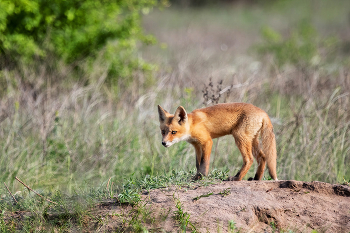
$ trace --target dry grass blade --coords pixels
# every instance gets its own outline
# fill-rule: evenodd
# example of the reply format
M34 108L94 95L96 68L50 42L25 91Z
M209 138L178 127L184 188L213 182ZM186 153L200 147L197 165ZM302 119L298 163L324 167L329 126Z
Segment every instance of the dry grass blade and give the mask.
M6 188L12 197L13 199L16 203L17 205L18 203L16 199L11 192L5 182L4 183L4 184Z
M60 205L59 204L48 199L44 197L35 191L25 184L19 179L16 177L14 178L27 188L39 196L47 201L56 205Z

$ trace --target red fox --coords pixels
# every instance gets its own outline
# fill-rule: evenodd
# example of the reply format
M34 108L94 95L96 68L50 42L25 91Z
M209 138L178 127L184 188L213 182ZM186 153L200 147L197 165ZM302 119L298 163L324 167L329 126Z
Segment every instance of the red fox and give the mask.
M212 139L230 134L234 136L235 142L241 153L243 158L243 165L239 172L233 177L229 177L228 180L233 181L240 181L247 173L253 162L253 156L257 159L258 165L254 180L262 180L266 163L272 179L277 180L276 167L276 146L275 137L272 124L266 112L259 108L251 104L243 103L224 103L200 109L197 109L188 114L182 106L178 107L174 115L169 113L158 105L159 120L162 137L162 145L168 147L180 141L186 141L192 144L195 148L197 173L193 179L201 179L202 175L207 176L209 171L210 156L213 142ZM262 147L259 146L259 135L261 135Z

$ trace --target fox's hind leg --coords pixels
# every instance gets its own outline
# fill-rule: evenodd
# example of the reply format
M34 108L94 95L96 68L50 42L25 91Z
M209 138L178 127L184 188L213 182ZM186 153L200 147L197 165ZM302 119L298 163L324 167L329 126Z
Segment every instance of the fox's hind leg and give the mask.
M228 180L231 181L240 181L246 174L253 163L252 144L252 140L247 140L248 138L241 135L238 136L234 134L236 144L240 151L242 155L243 159L243 163L242 167L238 173L233 177L229 177Z
M254 180L262 180L265 168L266 162L265 154L263 152L260 148L259 145L259 138L257 134L256 136L253 140L252 147L253 156L256 158L258 165L258 167L255 175ZM253 178L249 178L249 180L253 180Z

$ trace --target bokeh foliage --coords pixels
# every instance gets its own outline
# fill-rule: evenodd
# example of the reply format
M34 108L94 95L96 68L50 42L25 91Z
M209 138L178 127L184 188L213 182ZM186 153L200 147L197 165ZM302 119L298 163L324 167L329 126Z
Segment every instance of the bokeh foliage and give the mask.
M35 60L45 60L49 55L63 60L67 63L78 64L78 61L93 61L102 54L102 58L110 67L109 71L114 71L114 77L130 77L134 70L148 70L153 68L136 55L136 50L138 43L155 43L154 36L145 35L141 26L141 15L149 12L155 6L161 4L155 0L119 0L115 1L109 0L103 0L99 1L89 0L82 1L78 0L65 1L61 0L16 0L12 1L0 0L0 64L2 69L19 62L29 63Z
M261 31L263 42L257 48L258 53L264 56L268 54L272 55L276 64L280 67L287 65L292 65L303 70L307 67L313 67L318 65L322 62L325 62L325 54L329 58L334 54L338 46L338 41L336 37L321 38L316 29L308 20L302 20L296 28L292 31L288 37L284 38L282 34L267 26L263 27Z

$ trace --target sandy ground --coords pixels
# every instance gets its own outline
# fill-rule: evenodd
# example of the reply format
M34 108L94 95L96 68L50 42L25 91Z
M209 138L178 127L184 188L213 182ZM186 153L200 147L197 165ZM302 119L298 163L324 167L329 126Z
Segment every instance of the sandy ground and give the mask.
M235 223L235 232L289 232L311 232L315 230L319 232L350 232L350 187L345 185L336 185L320 182L282 181L246 181L236 182L232 181L206 186L186 188L171 187L143 192L142 197L146 204L145 207L150 215L158 216L153 221L151 231L162 232L181 232L179 224L174 218L174 214L177 209L174 204L179 199L183 210L190 215L189 221L195 226L198 232L233 232L229 227L230 220ZM115 213L129 212L131 207L111 206L104 206L103 212L108 211L110 216L120 216ZM114 231L120 224L120 218L114 217L115 225L111 217L108 226L104 231ZM191 232L190 224L186 231ZM199 198L202 195L209 195Z

